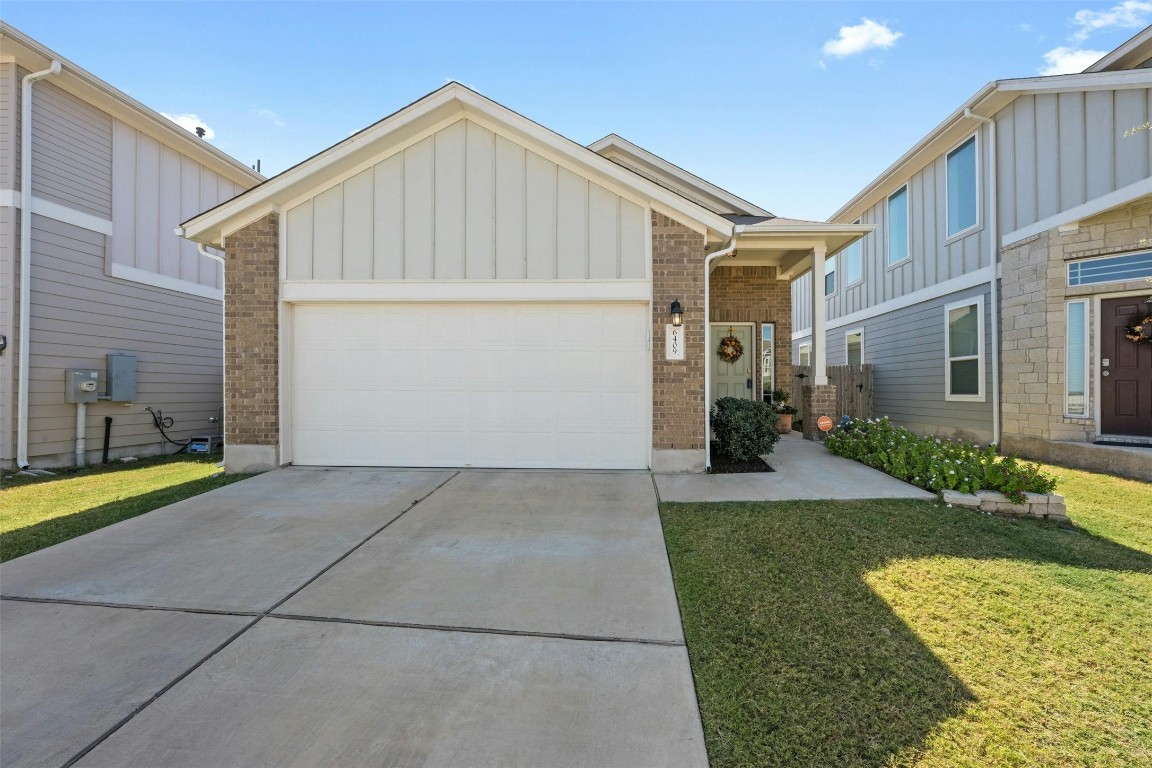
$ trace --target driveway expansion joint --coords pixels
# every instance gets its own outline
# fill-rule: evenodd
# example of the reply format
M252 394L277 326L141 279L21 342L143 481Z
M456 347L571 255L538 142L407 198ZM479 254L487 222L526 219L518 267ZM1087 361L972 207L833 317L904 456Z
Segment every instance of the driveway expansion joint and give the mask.
M333 623L390 628L415 629L442 632L454 632L478 634L572 640L577 641L618 643L661 646L666 647L686 647L683 641L611 636L603 636L504 629L496 628L427 624L419 623L367 620L279 613L268 613L266 617L284 620L295 620L322 623Z

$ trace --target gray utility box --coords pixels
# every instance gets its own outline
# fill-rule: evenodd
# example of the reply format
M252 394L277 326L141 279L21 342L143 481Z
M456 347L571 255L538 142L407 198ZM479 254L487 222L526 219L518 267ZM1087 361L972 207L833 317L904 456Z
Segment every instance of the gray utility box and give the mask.
M137 398L137 358L134 354L118 353L111 353L106 356L107 378L107 399L113 402L135 402Z
M66 376L65 387L65 402L72 404L97 402L99 398L99 390L100 372L89 369L67 369L65 372Z

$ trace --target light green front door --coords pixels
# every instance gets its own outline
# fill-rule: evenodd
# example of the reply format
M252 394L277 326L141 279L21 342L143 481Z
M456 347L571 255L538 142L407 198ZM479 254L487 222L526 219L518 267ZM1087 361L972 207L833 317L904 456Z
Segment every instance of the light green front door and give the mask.
M755 392L753 388L754 368L756 361L756 351L751 327L746 325L733 326L714 324L711 328L710 358L712 367L712 403L722 397L732 397L753 399ZM720 342L730 335L734 336L744 348L739 358L732 362L725 361L719 354Z

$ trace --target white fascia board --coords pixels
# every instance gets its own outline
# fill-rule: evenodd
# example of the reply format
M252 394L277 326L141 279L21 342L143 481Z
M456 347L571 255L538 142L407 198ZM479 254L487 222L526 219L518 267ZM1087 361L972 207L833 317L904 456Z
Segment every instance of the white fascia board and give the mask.
M46 68L54 58L62 63L61 73L51 79L51 83L197 161L247 189L266 178L234 158L179 126L170 120L29 37L4 21L0 21L0 46L19 63L32 71Z
M456 83L451 83L245 193L184 223L185 237L207 245L219 245L224 231L234 231L253 221L252 209L269 202L282 205L304 193L312 177L327 171L334 177L373 157L380 149L376 145L391 139L404 140L403 131L414 131L425 124L447 119L450 113L461 113L465 117L477 117L558 154L593 178L601 177L675 212L678 221L701 230L711 230L726 235L732 231L731 222L651 182L574 142Z
M1085 73L1005 80L998 81L998 90L1006 93L1029 94L1072 92L1094 90L1119 90L1152 87L1152 70L1146 69Z
M615 134L610 134L587 147L592 151L602 155L607 151L613 151L662 173L678 183L688 193L692 192L714 198L738 210L747 211L747 215L773 216L771 213L652 153Z
M652 285L650 280L555 280L543 281L513 280L429 281L404 280L400 281L281 281L280 297L287 302L580 302L651 301Z
M1094 216L1113 208L1152 194L1152 177L1141 180L1039 221L1003 235L1001 243L1002 248L1054 228Z
M1085 73L1092 73L1104 71L1117 66L1123 67L1138 64L1152 55L1152 25L1142 30L1084 70Z

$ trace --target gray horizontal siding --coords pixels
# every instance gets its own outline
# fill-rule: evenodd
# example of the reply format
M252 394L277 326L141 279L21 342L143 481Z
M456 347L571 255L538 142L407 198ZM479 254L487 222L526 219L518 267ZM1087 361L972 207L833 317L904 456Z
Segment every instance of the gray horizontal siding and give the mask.
M160 409L177 422L170 433L177 439L216 431L208 422L222 404L222 344L221 303L105 276L105 236L38 215L33 217L32 328L31 343L29 437L31 459L40 466L70 462L74 444L75 409L64 402L64 369L77 366L104 370L106 352L129 352L139 357L139 399L131 407L101 402L88 407L88 444L98 454L102 437L104 416L114 417L111 446L114 455L155 453L160 449L159 437L144 406ZM15 446L10 418L5 428L11 445Z
M887 416L894 422L919 433L970 439L985 443L992 439L992 389L991 357L993 353L988 287L983 285L830 330L827 334L826 365L843 365L846 361L845 338L847 333L863 328L863 361L874 366L874 417ZM985 330L985 402L958 402L945 400L945 306L968 298L984 296ZM799 344L811 341L810 335L792 341L793 361L799 361Z
M1000 183L1001 187L999 210L1002 234L1022 228L1152 175L1152 132L1142 131L1125 138L1124 132L1146 122L1152 114L1152 89L1126 89L1021 96L996 115Z
M18 353L14 330L16 326L18 309L17 272L17 242L19 223L17 210L10 207L0 207L0 327L8 337L9 348L0 355L0 457L7 457L13 454L14 416L14 403L16 398L15 363Z
M0 188L18 189L20 128L19 121L19 87L17 79L17 69L14 63L0 63Z
M112 219L112 120L109 115L67 93L47 79L34 84L32 104L33 148L32 189L34 195L105 219Z

